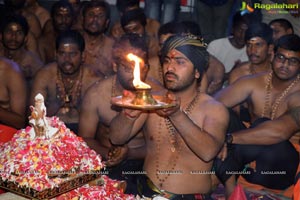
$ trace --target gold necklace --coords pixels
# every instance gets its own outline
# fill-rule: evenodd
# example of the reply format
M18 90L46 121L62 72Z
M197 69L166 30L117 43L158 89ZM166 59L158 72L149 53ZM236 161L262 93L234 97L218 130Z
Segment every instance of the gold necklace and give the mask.
M273 89L272 82L273 72L271 71L268 75L267 83L265 89L266 91L265 102L262 114L261 113L261 117L265 117L265 116L267 109L267 108L271 108L271 120L273 120L274 119L277 112L279 106L283 99L288 93L295 84L299 82L300 78L300 74L297 75L296 79L291 82L285 89L275 100L272 106L271 103L271 93L272 87Z
M68 87L67 86L63 80L61 72L57 67L57 76L56 85L57 95L57 99L59 99L61 103L62 113L65 114L69 112L71 108L76 108L79 102L81 94L82 83L83 73L83 69L80 68L79 77L79 79L78 79Z
M173 154L175 157L172 162L171 169L167 171L169 172L163 173L161 173L160 168L159 160L160 160L158 156L157 156L156 159L156 177L159 182L159 187L162 188L164 182L168 179L170 175L175 169L177 162L178 159L183 146L181 145L182 141L177 139L178 132L177 131L168 117L163 117L160 119L158 135L156 143L157 143L156 147L156 151L157 155L161 153L160 150L161 150L160 146L161 142L162 128L163 120L168 131L169 133L169 141L171 145L170 149L172 153L177 152L177 154ZM186 109L184 109L184 113L189 116L194 107L197 103L200 95L200 90L199 92L198 90L196 95L191 102L187 105ZM160 175L165 175L161 178L160 179Z

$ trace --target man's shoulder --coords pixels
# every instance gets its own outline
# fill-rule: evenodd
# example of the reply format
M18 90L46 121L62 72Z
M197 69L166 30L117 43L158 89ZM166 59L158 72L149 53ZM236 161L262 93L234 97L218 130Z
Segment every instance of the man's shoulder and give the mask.
M92 94L98 95L103 97L108 95L111 96L110 92L112 88L112 81L113 83L112 77L109 77L105 79L98 80L88 89L87 94L91 95Z
M104 77L104 74L100 73L97 73L97 74L93 71L89 65L82 65L81 68L82 66L83 73L83 77L87 80L95 80L102 79L100 80L104 79L105 75Z
M218 115L223 116L227 114L227 107L226 109L225 105L218 101L216 99L209 95L204 93L201 93L200 101L199 106L199 111L204 111L205 109L205 113L210 114L210 113L213 114L218 113Z
M25 57L24 55L23 59L24 57L23 62L25 62L26 64L33 65L31 66L36 65L43 65L43 63L37 54L31 51L27 50L24 51Z
M147 25L150 24L148 25L155 26L160 26L160 22L156 20L151 18L147 18Z
M213 97L205 93L201 93L201 100L200 104L204 105L205 106L218 106L222 107L226 108L225 107L222 103L218 101Z
M42 67L37 73L36 77L38 77L42 76L43 78L47 77L52 78L52 79L56 77L57 71L57 64L56 62L52 62L50 63L49 63Z
M146 31L152 35L156 36L157 34L157 32L160 26L160 22L157 21L157 20L149 18L147 18Z
M104 46L109 47L111 47L112 49L112 47L115 42L116 41L112 38L106 35L105 34L104 41Z
M244 62L242 63L237 66L230 72L230 76L241 77L245 75L249 75L250 73L250 62Z
M0 70L3 71L7 72L9 71L19 73L21 73L21 70L18 64L15 62L11 60L10 60L7 58L0 56ZM2 73L5 74L7 73Z

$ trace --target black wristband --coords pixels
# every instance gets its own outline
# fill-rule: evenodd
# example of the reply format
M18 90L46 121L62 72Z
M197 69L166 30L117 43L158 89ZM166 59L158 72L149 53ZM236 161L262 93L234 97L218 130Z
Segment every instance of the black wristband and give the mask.
M227 133L226 135L225 142L228 144L232 144L233 142L233 137L231 133Z

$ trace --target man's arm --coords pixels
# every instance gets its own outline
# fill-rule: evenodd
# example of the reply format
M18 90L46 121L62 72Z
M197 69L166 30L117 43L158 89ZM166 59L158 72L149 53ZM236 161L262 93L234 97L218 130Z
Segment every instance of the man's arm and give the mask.
M204 107L203 105L198 109L193 112L204 113L205 117L202 118L203 122L197 121L200 117L196 115L193 116L194 119L192 119L186 114L180 110L175 113L169 117L178 132L182 137L191 150L204 161L208 162L215 158L217 154L222 146L224 142L225 134L229 120L229 116L227 110L224 106L217 102L211 100L212 104L207 102ZM203 108L207 109L209 111L203 111ZM218 112L218 115L213 114Z
M255 83L254 79L250 77L245 77L243 78L242 78L225 88L221 90L214 95L215 99L221 102L227 107L231 108L244 102L245 102L251 93L253 89L253 86Z
M289 139L294 134L300 130L300 106L293 108L289 111L283 115L276 119L271 121L267 121L261 124L254 128L251 128L236 132L232 134L233 138L233 143L238 144L248 144L265 145L269 145L278 143Z
M225 74L225 68L223 64L215 57L212 55L210 55L209 60L209 66L206 73L207 73L208 83L207 93L209 94L213 94L215 93L222 88L224 78Z
M8 87L10 109L8 110L0 107L0 120L2 123L13 127L19 129L24 127L25 119L26 101L27 97L26 84L21 72L22 71L18 71L14 70L18 67L12 66L8 66L10 65L14 65L14 63L5 63L8 67L6 72L7 84L7 89Z
M96 86L99 86L96 84L87 90L82 102L79 120L79 128L78 135L83 138L90 148L94 149L95 151L103 156L106 156L108 152L103 148L101 146L99 142L96 138L97 127L99 122L99 117L97 105L99 102L99 96L100 96L97 92Z
M110 127L110 138L111 142L115 145L122 145L128 142L130 138L134 137L142 128L147 118L147 113L143 113L139 110L123 109L122 111L115 116L111 122Z

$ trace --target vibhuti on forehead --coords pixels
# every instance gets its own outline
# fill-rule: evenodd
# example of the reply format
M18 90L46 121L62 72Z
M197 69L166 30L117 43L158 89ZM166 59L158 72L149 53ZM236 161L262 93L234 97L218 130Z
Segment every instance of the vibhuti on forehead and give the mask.
M69 11L70 13L69 8L65 7L59 7L57 11L57 13L62 14L64 15L69 13Z
M20 30L17 28L21 26L20 25L14 22L10 24L9 24L8 28L9 27L13 30L11 31L15 31Z

